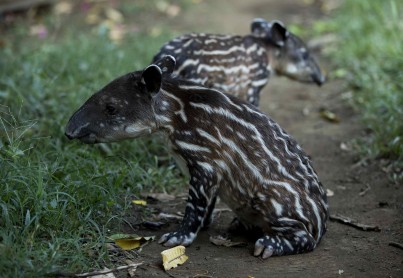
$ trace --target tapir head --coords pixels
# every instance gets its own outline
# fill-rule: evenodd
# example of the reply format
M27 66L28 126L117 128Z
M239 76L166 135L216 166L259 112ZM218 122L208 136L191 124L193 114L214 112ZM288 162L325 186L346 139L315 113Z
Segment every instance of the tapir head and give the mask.
M161 87L163 74L171 74L175 65L175 59L171 56L165 56L160 60L141 71L137 71L126 74L114 80L90 97L71 117L65 129L65 135L70 139L78 139L83 142L90 144L104 142L113 142L125 139L132 138L151 133L157 129L153 108L154 102L154 98L159 92Z
M286 27L279 21L268 22L263 19L256 19L252 22L251 27L252 35L262 39L270 50L272 54L272 59L271 63L276 73L301 82L312 82L321 85L325 82L325 77L322 72L315 59L311 54L302 39L288 31Z

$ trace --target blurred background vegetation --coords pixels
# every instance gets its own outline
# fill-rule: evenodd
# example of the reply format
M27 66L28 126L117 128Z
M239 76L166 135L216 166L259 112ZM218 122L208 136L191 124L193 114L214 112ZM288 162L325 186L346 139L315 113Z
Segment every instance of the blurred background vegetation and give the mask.
M384 1L370 1L361 0L357 1L344 1L340 9L332 20L327 22L329 28L339 35L339 41L335 50L328 53L335 65L340 66L339 70L334 72L335 76L345 77L349 90L345 97L361 114L369 132L367 137L360 139L359 147L362 154L370 158L385 158L395 161L396 170L392 178L402 181L403 159L403 49L403 21L401 15L403 11L403 2L394 0Z
M112 263L105 246L106 237L121 225L132 205L131 200L138 197L141 190L163 192L183 189L186 183L176 169L159 139L146 139L116 144L89 146L67 140L63 135L66 122L73 111L94 92L119 75L145 67L162 44L184 30L163 24L196 7L202 0L116 1L83 0L79 1L45 1L53 4L1 10L0 45L0 273L10 277L39 276L60 271L76 272L101 268ZM337 35L337 46L326 53L337 69L330 73L331 78L344 78L347 91L344 98L362 114L364 122L368 127L368 136L358 139L359 150L365 158L388 158L401 170L403 161L403 98L402 89L403 47L403 24L400 18L403 8L402 1L355 0L343 2L330 18L323 19L313 25L312 34L332 33ZM401 179L401 171L393 171L393 179Z

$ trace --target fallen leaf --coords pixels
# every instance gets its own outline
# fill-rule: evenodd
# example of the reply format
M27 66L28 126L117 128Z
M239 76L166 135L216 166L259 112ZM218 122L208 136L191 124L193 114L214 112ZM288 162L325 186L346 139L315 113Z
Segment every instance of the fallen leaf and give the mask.
M188 256L185 255L185 249L187 249L183 246L177 246L172 248L165 250L161 252L163 263L164 269L167 270L174 268L181 264L185 263L188 259Z
M310 109L308 107L304 107L302 111L302 113L304 116L308 116L310 113Z
M334 196L334 191L330 190L331 189L326 189L326 195L327 197L331 197Z
M155 236L144 237L136 235L137 234L115 234L109 237L109 238L114 241L116 245L117 245L124 250L130 250L141 247L148 242L154 240Z
M326 109L321 109L320 114L321 117L326 120L330 122L337 123L341 122L340 121L340 120L336 115L336 114Z
M136 267L128 268L127 271L129 273L127 273L129 277L135 277L136 275L135 273L137 269L137 266L134 265L136 265L134 261L127 259L124 261L126 265L132 265Z
M346 151L347 151L347 152L351 150L350 148L346 143L342 142L341 141L340 148L341 150Z
M136 205L140 205L145 206L147 205L147 202L144 200L133 200L132 203Z
M218 236L210 236L209 240L215 245L219 246L232 247L242 247L247 246L247 243L245 242L234 242L227 238L220 235L216 235Z
M161 229L164 226L168 224L164 222L145 221L141 223L141 226L148 229L157 230Z
M170 194L164 193L149 193L141 196L147 198L155 199L161 202L166 202L171 201L175 199L175 196Z
M181 220L184 218L181 216L175 215L175 214L159 213L157 217L158 219L173 220Z

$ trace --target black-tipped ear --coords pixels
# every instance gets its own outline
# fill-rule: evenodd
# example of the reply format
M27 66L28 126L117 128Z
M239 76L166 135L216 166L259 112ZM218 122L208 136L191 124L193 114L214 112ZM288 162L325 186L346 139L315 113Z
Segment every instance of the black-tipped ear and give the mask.
M269 23L265 20L261 18L257 18L253 20L251 24L251 31L254 36L259 37L267 37L267 36L269 29Z
M167 75L172 73L174 71L176 63L176 61L174 57L170 55L166 55L155 62L154 64L158 66L161 70L163 75Z
M144 83L149 93L158 93L161 87L162 77L162 72L160 68L156 65L150 65L143 71L141 79L141 82Z
M270 31L270 40L278 46L280 46L280 47L284 46L286 41L289 36L289 33L285 26L284 26L282 22L278 21L273 21L271 22Z

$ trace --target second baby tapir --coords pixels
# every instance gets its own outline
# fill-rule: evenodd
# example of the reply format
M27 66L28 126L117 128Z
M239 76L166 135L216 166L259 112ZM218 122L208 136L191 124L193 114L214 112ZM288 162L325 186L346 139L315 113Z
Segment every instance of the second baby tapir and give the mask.
M163 235L159 241L166 246L189 245L194 241L201 228L207 226L218 197L230 207L244 227L259 229L263 234L255 243L254 255L264 257L287 255L311 251L317 246L325 232L328 215L328 207L325 191L314 170L308 157L298 144L280 126L254 106L235 97L191 82L170 77L175 65L175 59L171 56L167 56L142 70L129 73L114 80L92 96L71 117L65 129L66 136L71 139L78 139L85 143L113 142L125 139L134 138L159 131L168 138L177 161L186 168L189 175L189 188L187 204L183 220L177 230Z
M207 87L214 88L226 93L237 96L259 107L260 91L267 84L272 73L302 82L321 84L325 81L325 77L313 56L301 38L289 31L284 24L276 20L269 22L260 18L252 20L250 34L244 36L215 34L193 33L180 36L166 43L154 57L153 62L166 55L172 55L177 61L174 74Z

